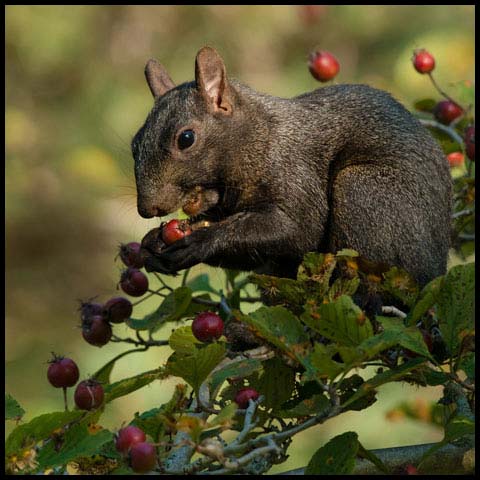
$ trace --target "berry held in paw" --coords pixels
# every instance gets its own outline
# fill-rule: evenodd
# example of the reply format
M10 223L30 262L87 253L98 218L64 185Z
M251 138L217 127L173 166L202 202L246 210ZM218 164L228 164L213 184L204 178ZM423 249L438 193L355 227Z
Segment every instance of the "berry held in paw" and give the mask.
M175 219L171 220L162 227L162 238L166 245L170 245L192 233L190 226L187 221L183 221Z

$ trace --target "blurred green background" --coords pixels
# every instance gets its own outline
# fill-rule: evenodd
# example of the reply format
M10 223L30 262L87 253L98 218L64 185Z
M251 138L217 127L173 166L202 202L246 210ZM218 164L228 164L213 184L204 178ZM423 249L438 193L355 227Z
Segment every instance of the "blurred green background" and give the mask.
M62 408L61 392L51 387L46 380L46 363L52 350L76 359L83 379L127 346L110 344L100 349L84 343L78 328L77 300L97 296L100 302L115 294L121 265L114 260L119 242L139 241L149 229L158 226L158 219L144 220L137 215L130 141L153 104L143 73L145 62L153 56L165 65L176 83L193 80L195 53L206 44L216 47L224 59L229 73L258 90L281 96L292 96L321 86L309 74L305 60L313 48L327 49L338 58L341 68L336 83L366 83L389 91L409 108L413 101L428 95L438 98L427 78L414 72L410 59L414 48L425 47L437 58L436 79L448 91L451 82L474 79L474 6L413 6L6 6L6 389L27 410L26 418ZM272 472L303 466L319 446L338 433L354 429L367 449L440 440L442 434L430 425L405 420L394 424L385 418L385 412L399 401L419 397L434 400L440 397L440 389L419 390L403 385L392 385L380 391L380 401L367 411L351 412L294 438L288 462ZM110 405L101 422L108 428L117 428L136 411L142 411L166 401L176 380L156 383ZM156 367L169 353L153 349L144 354L136 354L119 361L113 373L114 381ZM215 284L224 280L220 271L199 266L191 274L209 271ZM155 308L155 301L139 305L134 314L139 317ZM116 333L124 337L128 330L124 326L115 326Z

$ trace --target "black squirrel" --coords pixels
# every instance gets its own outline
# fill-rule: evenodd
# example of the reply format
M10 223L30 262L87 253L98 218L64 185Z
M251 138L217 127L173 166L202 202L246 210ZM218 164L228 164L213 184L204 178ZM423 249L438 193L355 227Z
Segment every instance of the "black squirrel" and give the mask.
M211 220L211 226L197 229L172 245L147 250L146 270L173 273L200 263L294 278L304 254L310 251L335 252L343 248L355 248L365 259L405 268L422 285L445 273L450 235L452 199L452 182L446 157L427 129L387 92L364 85L332 85L288 99L262 94L227 76L224 62L214 48L204 46L196 56L195 81L175 86L163 66L151 59L146 65L145 76L155 100L154 107L132 141L139 213L146 218L172 213L186 203L194 189L204 192L197 218Z

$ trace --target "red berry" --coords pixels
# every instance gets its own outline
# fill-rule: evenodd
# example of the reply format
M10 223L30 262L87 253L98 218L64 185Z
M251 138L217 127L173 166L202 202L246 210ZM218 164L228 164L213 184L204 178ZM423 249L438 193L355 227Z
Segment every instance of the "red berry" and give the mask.
M223 320L216 314L212 312L203 312L197 315L192 324L192 331L195 337L202 342L211 342L212 340L220 338L223 333L224 327Z
M109 300L104 304L103 309L103 315L106 320L113 323L121 323L125 320L129 318L132 313L133 309L132 303L127 299L123 297L114 297Z
M82 333L83 337L86 341L92 345L100 347L108 343L112 336L112 329L109 323L100 315L96 315L87 320L82 323Z
M124 270L121 276L120 283L122 290L129 295L134 296L141 296L145 294L148 289L149 284L147 276L144 273L137 269L129 268Z
M100 383L93 379L91 379L80 382L77 387L74 394L74 400L76 405L79 409L86 410L91 410L97 408L102 404L104 397L104 389Z
M414 51L414 56L412 57L412 61L414 66L417 71L422 74L429 73L434 70L435 64L435 59L430 53L423 49L419 49Z
M332 79L338 74L340 67L339 63L335 57L328 52L324 51L315 51L317 52L312 52L309 56L308 66L311 73L314 78L322 82L325 82Z
M138 443L145 442L146 436L144 432L139 428L133 425L129 425L118 432L115 445L117 450L123 454L127 454L130 448L134 445Z
M248 407L250 399L257 400L260 394L254 389L250 387L246 387L239 390L236 395L234 401L238 404L239 408L244 409Z
M171 220L162 227L162 239L166 245L170 245L183 238L193 233L188 223L188 222L175 219Z
M447 159L451 167L461 166L464 162L464 157L463 153L459 152L453 152L447 155Z
M464 137L465 141L466 153L469 159L473 161L474 161L475 157L475 126L473 125L468 127L465 131L465 135Z
M463 113L463 109L458 105L453 102L448 100L444 100L439 102L434 108L433 111L435 118L439 121L444 124L449 124Z
M47 372L47 376L50 383L57 388L64 388L74 386L79 378L79 369L75 362L69 358L67 358L53 354L53 359L49 361L50 365Z
M405 468L405 473L408 475L418 475L419 473L416 467L411 464L407 464Z
M81 301L80 307L79 307L81 319L82 321L83 322L89 319L93 316L102 314L103 307L102 305L98 303L94 303L90 301L85 302Z
M135 444L131 446L130 451L130 458L131 468L137 473L145 473L150 471L154 469L157 463L157 458L155 448L153 445L147 442L141 442Z
M120 250L119 254L122 261L127 267L138 268L142 268L144 265L144 261L141 254L141 247L140 243L136 242L132 242L120 245Z

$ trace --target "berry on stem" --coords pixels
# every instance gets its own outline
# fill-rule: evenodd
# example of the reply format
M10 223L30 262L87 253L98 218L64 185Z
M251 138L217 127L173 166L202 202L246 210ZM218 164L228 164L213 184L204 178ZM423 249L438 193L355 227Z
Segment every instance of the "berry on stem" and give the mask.
M132 446L138 443L145 442L146 436L144 432L139 428L133 425L129 425L119 431L117 435L115 444L117 451L125 455L126 455Z
M145 265L141 253L141 247L140 243L136 242L128 242L130 243L120 245L120 250L119 255L123 263L128 267L137 268L141 268Z
M79 309L82 322L89 320L93 316L102 314L103 306L99 303L95 303L90 301L80 301L80 305Z
M75 391L74 396L74 400L77 407L82 410L91 410L97 408L102 404L104 397L104 390L101 384L97 381L93 379L89 379L79 383Z
M335 57L330 53L326 51L316 51L311 53L310 52L308 66L311 73L313 77L321 82L325 82L331 80L338 74L340 67L339 63Z
M121 323L130 317L132 313L133 309L132 303L127 299L123 297L113 297L104 304L103 309L103 315L106 320L113 323Z
M449 154L448 153L447 157L450 167L455 167L463 165L464 161L464 156L462 152L453 152Z
M254 389L250 387L246 387L239 390L235 396L234 401L238 404L239 408L244 409L248 407L250 399L255 400L259 399L259 393Z
M440 102L433 108L433 113L436 119L440 122L447 125L464 113L463 110L460 106L453 102L449 100L445 100Z
M77 365L72 359L57 355L52 352L53 358L49 361L50 365L47 372L47 378L52 385L57 388L64 388L74 386L79 378L79 370Z
M213 312L205 311L207 312L202 312L197 315L192 324L192 331L195 337L202 342L210 342L221 337L224 329L224 323L220 316Z
M168 222L162 226L162 239L166 245L170 245L183 238L189 235L193 232L192 231L187 221L183 221L175 219Z
M414 67L419 73L424 74L429 73L434 70L435 64L435 60L433 56L429 52L424 49L416 49L413 54L412 60Z
M147 291L149 286L148 277L144 273L137 269L133 268L129 268L124 270L121 276L120 283L122 290L126 293L131 296L140 296L144 295Z
M105 321L102 315L95 315L86 321L82 322L82 333L83 337L86 341L92 345L100 347L108 343L112 336L112 329L109 323Z
M130 460L131 468L137 473L145 473L150 471L154 469L157 463L157 457L155 447L151 444L147 442L141 442L135 444L131 446L130 451Z

